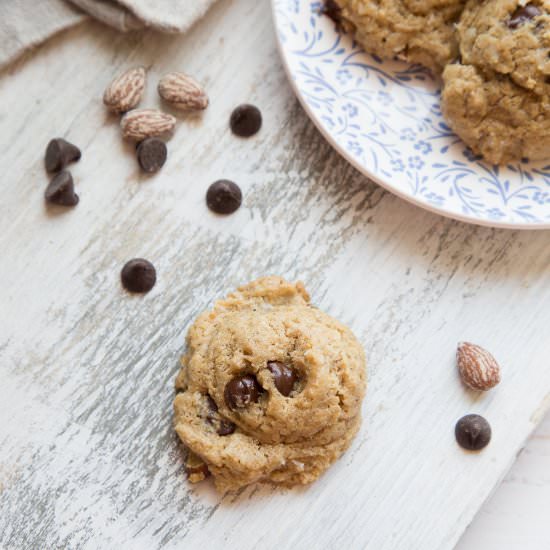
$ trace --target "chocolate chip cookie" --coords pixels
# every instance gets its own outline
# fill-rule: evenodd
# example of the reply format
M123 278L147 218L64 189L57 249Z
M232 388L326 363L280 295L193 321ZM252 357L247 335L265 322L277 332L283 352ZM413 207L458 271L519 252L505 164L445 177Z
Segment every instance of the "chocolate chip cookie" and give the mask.
M490 77L474 65L451 64L447 66L443 74L444 84L442 96L442 111L453 130L476 154L480 154L488 161L494 164L500 164L525 158L534 159L542 159L550 157L550 98L546 95L539 95L516 84L507 76Z
M259 481L290 486L312 482L348 448L360 425L360 409L366 386L365 361L363 349L350 330L326 314L310 305L309 297L301 283L292 284L279 277L265 277L241 287L198 317L188 332L188 353L182 358L182 368L176 380L177 394L174 403L176 433L195 458L189 480L196 481L211 473L219 490L231 490ZM203 461L205 468L197 468L196 457Z
M546 0L533 0L529 3L518 0L470 0L465 8L457 28L457 34L460 45L461 61L464 65L472 65L478 67L489 77L509 76L513 82L523 88L534 91L538 94L548 94L550 86L547 81L550 76L550 2Z
M538 0L528 3L517 0L470 0L467 4L457 30L461 54L461 63L448 65L443 73L442 112L452 128L474 152L480 154L490 163L499 164L526 158L533 160L550 157L550 87L548 82L550 45L550 2Z
M411 62L421 64L429 68L436 74L440 74L447 63L455 59L458 54L458 46L454 33L454 26L460 15L466 0L335 0L341 11L339 15L347 25L354 31L357 42L363 46L367 52L386 58L396 57Z

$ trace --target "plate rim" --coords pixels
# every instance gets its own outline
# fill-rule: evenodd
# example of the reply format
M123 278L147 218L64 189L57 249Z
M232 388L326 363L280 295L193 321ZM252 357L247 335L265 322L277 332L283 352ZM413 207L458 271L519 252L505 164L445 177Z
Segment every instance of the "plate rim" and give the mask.
M371 172L366 167L362 165L342 147L338 143L322 123L305 100L293 76L285 48L281 40L279 30L279 18L276 8L276 0L270 0L272 17L278 52L284 68L286 76L295 95L308 117L314 124L323 137L335 151L364 176L394 195L405 201L431 213L468 224L498 229L534 231L550 230L550 222L517 223L495 220L482 219L474 216L445 210L421 201L414 196L405 193Z

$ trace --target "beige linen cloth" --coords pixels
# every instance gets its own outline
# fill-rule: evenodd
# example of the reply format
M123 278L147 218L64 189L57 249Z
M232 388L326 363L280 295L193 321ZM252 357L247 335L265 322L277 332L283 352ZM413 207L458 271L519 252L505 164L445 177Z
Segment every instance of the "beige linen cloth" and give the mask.
M91 16L121 31L128 31L149 27L166 32L184 32L198 19L199 19L216 0L0 0L0 70L26 50L37 45L56 33L78 23Z

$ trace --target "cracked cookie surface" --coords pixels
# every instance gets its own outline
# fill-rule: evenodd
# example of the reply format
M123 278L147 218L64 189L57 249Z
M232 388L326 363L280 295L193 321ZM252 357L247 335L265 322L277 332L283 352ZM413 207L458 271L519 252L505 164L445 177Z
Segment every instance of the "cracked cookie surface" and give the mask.
M176 380L177 395L174 401L175 429L185 446L204 461L219 490L233 490L256 481L265 481L289 486L312 482L335 461L350 444L360 425L360 409L366 386L365 359L362 347L349 329L326 314L310 305L308 295L301 283L292 284L278 277L266 277L243 286L196 319L187 336L188 352L182 360L182 368Z
M533 0L528 3L517 0L470 0L464 10L457 28L457 34L460 45L461 64L477 66L488 78L508 75L514 83L521 87L539 94L548 94L550 87L547 81L550 71L550 0Z
M550 87L547 74L550 70L549 56L550 32L548 10L550 4L547 0L528 3L517 0L470 0L466 6L457 30L461 52L461 63L448 65L443 73L442 112L452 128L472 150L494 164L501 164L526 158L533 160L548 158L550 149Z
M335 0L341 10L340 16L354 32L356 41L363 46L366 51L384 58L396 57L403 60L424 65L429 68L436 74L440 74L447 63L453 61L458 55L458 44L455 37L455 26L466 0Z

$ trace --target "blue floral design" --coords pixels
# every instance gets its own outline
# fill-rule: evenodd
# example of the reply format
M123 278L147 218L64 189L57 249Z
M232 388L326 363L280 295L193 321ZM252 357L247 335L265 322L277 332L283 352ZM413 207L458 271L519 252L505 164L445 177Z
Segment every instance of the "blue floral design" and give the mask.
M352 73L347 69L339 69L336 73L336 78L339 82L340 84L344 85L348 83L349 81L353 79Z
M429 203L433 205L437 205L438 206L444 203L445 199L446 198L434 192L429 192L424 194L424 196Z
M405 128L401 130L400 140L404 141L408 141L413 142L416 140L416 132L411 128Z
M541 205L548 204L550 204L550 193L548 192L543 192L539 190L537 190L533 195L533 200L537 203Z
M362 154L363 150L363 149L358 141L348 141L347 147L349 151L358 156Z
M430 143L421 140L414 144L414 149L420 152L421 154L426 155L432 152L432 146Z
M347 113L350 118L353 118L357 116L358 112L358 108L354 105L350 103L346 103L348 104L344 105L343 110Z
M402 172L405 170L405 166L402 160L398 158L396 159L392 159L390 162L391 167L394 172Z
M393 99L389 92L383 91L379 91L377 95L378 101L382 105L386 106L390 105L393 101Z
M413 170L421 170L425 164L423 160L417 155L408 158L408 167Z

